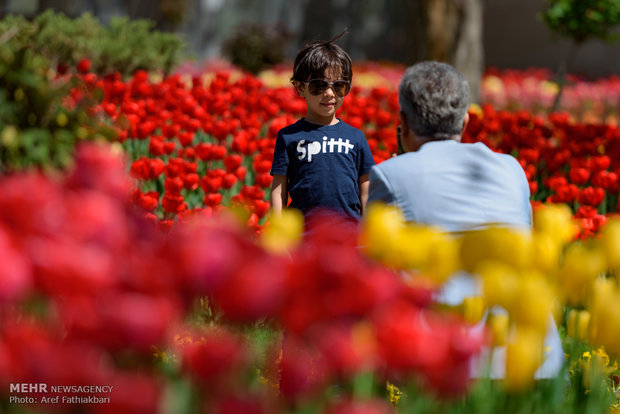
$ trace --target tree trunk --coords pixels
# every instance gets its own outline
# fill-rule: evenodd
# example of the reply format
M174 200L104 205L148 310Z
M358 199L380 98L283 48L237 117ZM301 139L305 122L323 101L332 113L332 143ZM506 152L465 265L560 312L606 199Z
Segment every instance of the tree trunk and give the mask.
M455 44L457 40L458 30L460 23L460 15L458 6L454 0L423 0L428 23L426 27L427 44L428 52L428 59L433 60L451 63L453 59L453 52Z
M456 45L453 58L453 65L464 74L470 84L471 96L472 102L478 103L480 95L480 83L484 70L483 29L483 7L482 0L462 0L461 17L460 32L456 40Z
M418 39L417 47L413 54L414 61L435 60L451 64L464 74L470 85L472 102L477 103L479 99L480 80L482 75L484 64L484 58L482 38L483 12L483 0L410 0L408 9L411 13L412 18L411 33L414 38Z
M558 90L551 108L549 109L549 113L557 112L561 106L561 100L563 95L564 87L566 86L567 80L566 78L572 67L575 57L580 46L582 42L572 42L570 49L566 58L560 62L559 70L556 76L556 81L558 85Z

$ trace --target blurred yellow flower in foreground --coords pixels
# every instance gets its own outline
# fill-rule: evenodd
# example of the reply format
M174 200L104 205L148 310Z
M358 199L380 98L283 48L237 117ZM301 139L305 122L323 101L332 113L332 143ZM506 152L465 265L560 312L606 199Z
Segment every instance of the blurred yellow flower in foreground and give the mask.
M589 307L591 315L590 328L590 340L592 343L604 346L608 351L616 356L620 355L620 292L615 281L611 279L598 278L594 284L592 298Z
M595 245L587 245L583 243L575 243L568 246L564 254L563 262L557 273L557 285L564 299L568 304L576 306L585 303L592 289L592 285L596 278L604 272L606 268L606 263L605 258L601 250Z
M528 327L544 334L551 314L554 308L555 292L553 287L544 275L534 270L518 271L513 267L498 261L487 261L478 266L477 273L481 278L484 297L489 306L500 306L507 310L515 324Z
M465 271L474 272L477 266L483 262L488 260L501 262L519 269L526 267L531 261L531 238L528 233L514 229L499 227L490 227L485 229L467 232L462 236L460 257Z
M536 233L541 233L546 234L552 238L559 245L566 244L574 238L578 231L578 227L568 206L561 204L549 204L535 210L533 215L534 229Z
M488 261L478 266L476 272L481 277L483 293L488 306L493 306L497 305L508 309L512 308L513 302L517 299L516 295L518 291L519 279L518 272L512 267L497 261Z
M301 212L295 209L284 209L281 214L270 216L267 224L261 237L261 242L264 248L269 251L276 254L282 254L296 247L301 241L304 228L304 220Z
M620 285L615 278L606 279L607 270L620 270L620 219L610 219L599 238L585 242L574 240L578 228L569 208L563 205L547 205L537 208L534 214L534 233L502 227L492 227L456 235L443 232L439 229L406 222L402 213L398 208L380 203L373 203L367 208L360 231L360 244L368 255L390 267L412 272L416 279L441 283L461 269L479 278L482 290L481 295L467 297L455 311L460 311L467 322L477 324L489 309L486 322L494 346L506 345L506 389L513 391L527 390L534 382L534 374L542 362L544 339L551 316L559 317L560 311L564 305L585 306L587 310L572 310L568 316L567 328L569 336L603 346L614 356L620 355ZM497 313L496 306L503 308L503 312Z
M599 242L606 259L609 267L615 270L620 270L620 219L616 218L610 218L603 228Z
M535 330L527 328L519 328L514 331L509 339L506 350L506 374L504 382L505 388L510 391L519 392L524 391L530 388L534 382L534 374L542 362L542 358L543 354L542 349L544 335Z
M370 256L391 266L397 267L402 263L403 259L394 252L395 249L404 248L398 244L402 242L402 234L405 228L405 221L401 210L395 207L376 202L369 204L365 213L360 234L360 243L366 250ZM413 249L413 246L405 246L409 249Z
M466 322L471 324L475 324L479 322L483 317L486 309L484 298L481 296L469 296L464 299L462 305L462 309L463 317Z
M396 207L377 202L369 205L363 220L360 235L360 243L365 249L368 255L391 267L403 270L417 270L437 283L441 283L460 268L459 259L459 243L455 238L435 228L406 222L401 210Z
M490 332L492 336L492 346L501 346L506 345L509 331L510 323L509 315L506 313L490 313L486 321L486 325Z
M520 275L518 286L515 294L516 298L513 302L511 307L507 308L515 324L519 326L526 326L544 335L548 326L550 316L553 310L553 304L555 297L555 293L552 287L545 277L537 272L533 271L527 271Z
M420 266L420 271L429 276L433 280L438 283L443 283L452 275L462 268L460 260L460 240L445 234L436 232L431 239L431 248L425 262Z
M557 241L554 237L546 233L539 232L541 233L534 233L532 237L532 267L548 275L552 274L557 268L559 264L563 245Z

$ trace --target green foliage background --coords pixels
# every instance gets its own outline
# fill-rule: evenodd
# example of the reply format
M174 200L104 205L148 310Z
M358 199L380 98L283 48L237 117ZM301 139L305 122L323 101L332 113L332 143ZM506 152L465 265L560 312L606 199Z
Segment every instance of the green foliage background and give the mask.
M82 59L91 60L91 80L116 71L127 77L139 70L169 73L184 54L184 43L177 35L153 31L153 23L146 20L131 21L124 18L113 19L107 28L89 14L71 20L63 14L48 11L29 21L22 16L8 16L0 21L0 175L31 167L47 170L66 167L72 160L74 147L78 141L86 139L114 140L115 129L103 114L93 112L93 108L102 97L102 93L87 82L72 69ZM80 91L70 103L66 100L76 88Z
M548 6L541 16L543 21L552 32L563 37L567 37L577 43L581 43L591 38L595 38L606 41L615 41L618 35L610 31L620 22L620 0L547 0Z
M276 26L244 24L237 28L236 32L231 37L227 39L223 46L223 54L235 65L251 73L255 74L276 64L283 62L285 55L285 47L291 36L284 28Z
M183 39L175 34L153 30L154 22L144 19L130 20L124 17L112 18L106 27L88 12L73 20L63 14L48 10L29 21L20 15L8 16L0 22L0 33L16 31L13 41L19 45L29 47L36 53L48 59L52 65L62 64L69 67L74 66L83 58L90 59L93 72L103 75L115 72L130 76L137 70L158 71L168 74L185 55L186 45Z

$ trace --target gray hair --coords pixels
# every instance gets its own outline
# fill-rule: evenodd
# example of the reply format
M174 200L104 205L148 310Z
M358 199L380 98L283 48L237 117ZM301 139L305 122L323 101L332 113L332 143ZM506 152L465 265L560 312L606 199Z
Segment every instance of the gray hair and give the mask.
M469 106L469 86L464 76L453 67L444 63L429 61L415 64L406 70L399 85L399 104L412 132L417 136L435 140L448 139L461 134L465 115Z

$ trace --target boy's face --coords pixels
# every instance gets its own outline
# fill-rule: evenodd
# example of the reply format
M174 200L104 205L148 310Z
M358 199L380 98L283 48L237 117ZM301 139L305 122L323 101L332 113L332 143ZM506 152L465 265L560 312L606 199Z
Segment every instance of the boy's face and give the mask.
M307 107L306 120L313 123L324 125L331 125L336 123L336 112L341 106L344 100L344 96L340 96L334 92L334 85L331 85L321 93L317 95L313 95L310 91L308 83L298 83L297 88L298 93L305 99ZM342 80L341 70L327 69L322 79L328 82L333 82Z

